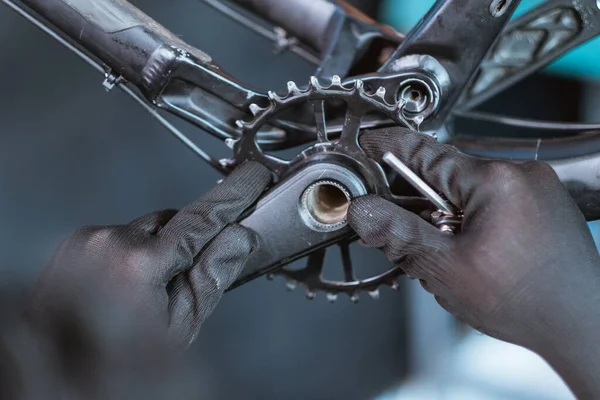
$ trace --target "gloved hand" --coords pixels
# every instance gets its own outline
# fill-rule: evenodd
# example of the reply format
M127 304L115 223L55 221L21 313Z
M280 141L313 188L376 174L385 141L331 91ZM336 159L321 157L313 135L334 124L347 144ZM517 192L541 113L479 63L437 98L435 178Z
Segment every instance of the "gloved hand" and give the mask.
M389 130L368 132L361 136L360 144L369 155L380 162L385 152L391 151L430 185L446 195L451 202L464 211L462 232L454 236L443 233L421 218L377 196L367 196L353 200L349 212L349 223L367 245L382 249L390 260L401 267L409 277L419 279L426 290L433 294L442 307L477 329L496 338L523 346L539 353L561 374L578 396L585 398L600 398L600 352L597 338L600 324L600 257L582 214L552 169L546 164L532 161L520 163L476 159L462 154L452 147L440 144L428 136L397 128Z
M162 211L144 216L124 225L81 228L63 243L42 275L35 289L25 318L41 330L52 323L71 303L80 301L87 292L101 288L109 296L119 298L123 305L145 316L162 318L170 340L175 345L188 346L195 338L203 321L209 316L225 291L234 281L259 245L253 231L234 223L242 213L254 203L271 181L271 173L259 163L248 163L243 165L198 201L178 211Z

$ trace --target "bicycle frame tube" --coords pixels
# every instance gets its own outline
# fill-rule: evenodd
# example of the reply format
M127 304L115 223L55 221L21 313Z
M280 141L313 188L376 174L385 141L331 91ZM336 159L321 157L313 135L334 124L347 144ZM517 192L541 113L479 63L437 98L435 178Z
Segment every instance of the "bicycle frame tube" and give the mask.
M373 55L373 60L354 73L367 73L376 70L385 59L389 51L393 51L403 39L403 35L388 26L377 23L360 11L343 0L328 1L324 0L227 0L202 0L206 3L260 34L275 41L275 51L278 52L289 49L319 65L314 75L321 78L330 78L334 75L345 77L354 69L365 54ZM265 28L241 9L250 11L276 25L272 31ZM315 61L307 53L307 47L321 58Z
M438 0L427 14L407 36L400 46L379 72L386 73L396 72L404 56L425 54L433 57L440 63L450 76L450 81L438 110L429 120L425 121L426 129L438 130L446 119L461 94L479 68L481 62L495 42L521 0Z
M227 74L204 52L186 43L138 9L124 0L23 0L22 2L48 21L71 40L104 64L115 83L124 80L136 85L149 101L191 122L221 139L237 137L240 133L230 122L232 118L244 118L249 104L268 100L266 96L247 87ZM202 107L194 104L201 103Z
M335 4L324 0L235 0L235 2L255 12L285 29L289 34L308 44L312 47L320 51L324 50L324 41L329 24L336 10Z
M458 106L462 110L472 109L498 93L549 64L570 50L591 39L600 35L600 3L596 0L548 0L510 23L503 32L492 49L485 58L477 75L464 92Z

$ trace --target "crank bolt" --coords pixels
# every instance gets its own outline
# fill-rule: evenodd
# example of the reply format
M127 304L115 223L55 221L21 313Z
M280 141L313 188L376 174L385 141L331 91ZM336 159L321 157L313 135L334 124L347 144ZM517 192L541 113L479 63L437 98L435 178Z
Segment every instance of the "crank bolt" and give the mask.
M439 210L432 213L431 216L432 222L441 232L449 234L456 234L458 226L460 226L461 222L461 218L454 215L448 214L440 210Z
M425 92L417 85L407 85L402 90L400 94L400 98L406 102L405 110L411 113L417 114L422 112L426 109L429 104L429 98Z

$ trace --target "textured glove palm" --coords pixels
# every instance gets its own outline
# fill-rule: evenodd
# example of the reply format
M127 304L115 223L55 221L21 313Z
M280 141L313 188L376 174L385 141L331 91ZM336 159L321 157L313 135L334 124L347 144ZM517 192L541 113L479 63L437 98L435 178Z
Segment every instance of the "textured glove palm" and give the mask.
M169 210L150 214L137 219L126 225L82 228L63 243L44 272L34 292L26 317L34 324L52 323L53 318L89 290L101 287L112 296L117 296L142 314L161 317L167 323L170 340L176 345L187 346L193 341L202 323L213 310L224 292L238 276L248 259L256 250L258 243L253 231L234 223L242 213L253 204L270 182L271 174L267 169L257 163L249 163L242 166L201 199L178 212Z
M392 151L429 184L445 194L451 202L464 211L463 231L455 236L444 234L420 218L378 197L370 196L356 199L350 207L349 222L367 245L382 249L390 260L401 267L411 277L420 279L424 288L433 294L444 308L479 330L497 338L527 347L541 354L585 397L600 390L600 357L588 358L591 346L598 347L595 340L600 322L600 312L589 313L600 305L600 258L583 216L554 172L547 164L535 162L516 163L475 159L462 154L452 147L438 143L430 137L402 129L367 132L359 141L369 155L380 161L385 152ZM571 367L572 361L587 365L587 373Z

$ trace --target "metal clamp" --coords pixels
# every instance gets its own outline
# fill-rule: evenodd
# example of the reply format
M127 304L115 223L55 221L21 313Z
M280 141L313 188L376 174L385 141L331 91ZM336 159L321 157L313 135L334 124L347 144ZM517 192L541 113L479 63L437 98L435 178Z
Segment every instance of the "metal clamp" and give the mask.
M116 74L109 68L107 68L105 74L105 78L102 84L103 88L108 92L109 92L116 86L125 81L123 77L120 75Z

